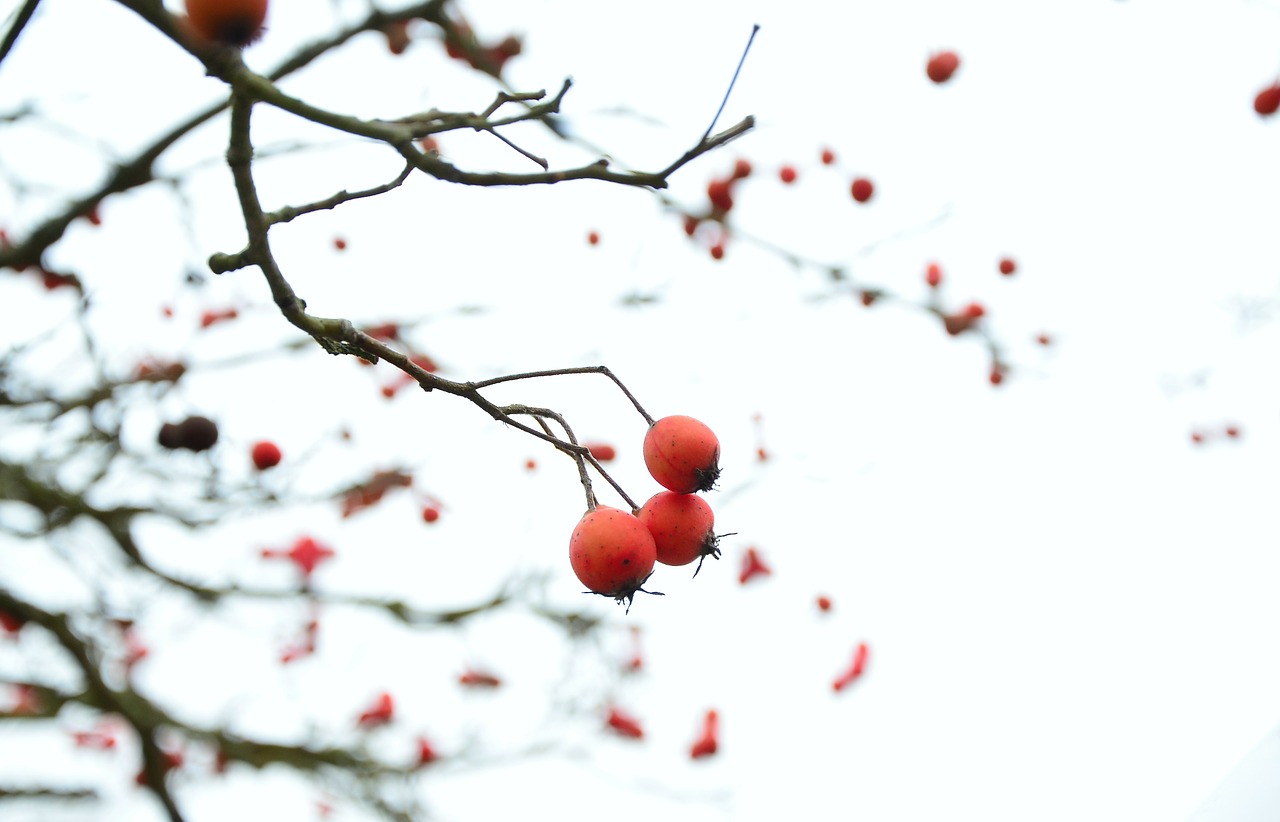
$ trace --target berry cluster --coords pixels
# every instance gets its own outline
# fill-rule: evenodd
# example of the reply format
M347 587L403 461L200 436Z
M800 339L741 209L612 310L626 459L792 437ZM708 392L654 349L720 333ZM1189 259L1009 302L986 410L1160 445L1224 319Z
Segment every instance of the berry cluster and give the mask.
M710 506L696 493L711 490L719 476L719 441L709 427L690 416L674 415L652 422L643 441L643 456L649 472L664 489L631 513L607 506L592 505L575 528L570 539L570 563L577 577L591 592L629 603L652 573L656 563L674 566L688 565L707 556L719 558L718 539L713 530L714 516Z

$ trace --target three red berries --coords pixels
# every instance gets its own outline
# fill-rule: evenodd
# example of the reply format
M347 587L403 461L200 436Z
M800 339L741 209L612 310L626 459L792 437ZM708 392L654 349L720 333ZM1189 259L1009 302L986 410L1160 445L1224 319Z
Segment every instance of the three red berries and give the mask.
M658 493L634 513L599 505L585 513L570 537L570 563L577 577L592 592L629 602L651 574L655 564L686 565L710 555L718 558L717 539L713 531L714 517L710 506L693 492L711 490L719 476L719 442L708 426L691 417L677 415L659 419L650 426L644 439L643 454L649 473L668 490Z

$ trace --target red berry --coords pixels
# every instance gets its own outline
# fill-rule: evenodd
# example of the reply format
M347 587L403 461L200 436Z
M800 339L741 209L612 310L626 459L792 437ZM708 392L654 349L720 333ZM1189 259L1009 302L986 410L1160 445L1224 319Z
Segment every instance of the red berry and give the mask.
M644 735L642 727L636 718L616 708L610 709L606 722L607 726L623 737L634 739L641 739Z
M494 674L484 671L469 668L460 675L458 680L461 685L471 688L484 688L491 689L501 687L501 679Z
M712 258L716 260L722 260L725 254L725 248L722 242L718 242L710 247L709 252Z
M1038 335L1036 339L1037 343L1043 346L1047 346L1051 344L1051 339L1049 335L1041 333L1043 334Z
M839 692L861 677L865 669L869 651L867 644L863 641L857 647L850 667L833 682L833 690Z
M697 759L716 754L718 747L718 713L714 710L708 710L705 716L701 735L692 746L690 752L691 758Z
M751 164L747 159L741 159L736 160L732 175L734 179L741 179L750 176L753 169Z
M258 39L262 33L268 5L267 0L186 0L186 11L192 27L197 34L206 39L238 46L244 46Z
M820 156L822 164L827 165L832 165L835 161L835 154L833 150L829 148L823 148Z
M694 418L681 415L674 415L657 420L646 432L643 445L643 454L647 468L658 483L669 490L681 493L711 490L720 474L718 463L720 449L718 440L709 427Z
M254 465L260 471L276 466L282 460L282 452L277 445L269 441L260 441L253 445L251 454Z
M386 692L382 692L376 698L370 707L360 714L357 720L358 726L362 728L372 728L387 724L391 721L394 715L394 702L392 696Z
M873 184L869 179L860 177L852 181L851 188L852 198L859 203L865 203L870 200L874 192L874 188Z
M931 81L940 84L949 80L957 69L960 63L958 55L952 51L942 51L931 56L927 63L926 72Z
M739 575L739 584L745 584L754 577L771 575L772 571L762 560L756 548L750 546L743 557L742 568Z
M1192 432L1190 436L1191 440L1194 444L1200 444L1204 442L1204 437L1203 433L1199 432Z
M602 462L609 462L616 458L617 454L616 448L609 443L586 443L585 446L596 460Z
M572 533L570 541L570 563L579 580L592 592L629 602L652 572L656 559L656 544L647 527L634 515L614 508L599 506L584 515Z
M963 314L972 319L979 319L985 315L985 309L980 303L972 302L965 307Z
M691 237L694 236L700 223L699 218L691 215L686 215L683 220L683 229L687 236Z
M335 237L333 241L333 245L336 250L341 251L345 250L347 247L347 242L345 238L341 237Z
M1004 380L1004 368L997 365L993 365L988 376L989 382L994 386L1000 385Z
M1230 438L1238 438L1240 434L1240 429L1234 425L1227 425L1224 430L1225 435Z
M441 513L439 507L435 505L429 504L423 507L422 512L422 519L429 524L434 523L439 520Z
M819 610L823 612L829 612L832 607L832 602L829 596L821 595L816 598L816 604Z
M999 265L999 270L1002 275L1009 276L1015 273L1017 267L1015 261L1011 258L1006 257L1000 260Z
M420 736L417 740L418 746L418 756L417 765L420 767L433 763L440 757L434 748L425 737Z
M790 184L795 182L797 178L797 171L793 166L785 165L779 169L779 179L785 184Z
M600 236L598 232L593 230L588 233L587 241L589 245L594 246L598 245L600 241Z
M0 631L9 634L15 634L19 632L26 623L26 620L8 612L0 610Z
M719 559L718 540L713 531L714 515L710 506L698 495L662 491L646 502L637 515L649 530L655 540L657 561L670 566L684 566L709 555Z
M1254 104L1255 111L1262 116L1269 116L1275 114L1280 108L1280 82L1277 82L1259 92L1255 99Z
M710 203L716 211L723 213L730 211L734 205L731 190L731 181L717 179L708 184L707 192Z
M941 284L943 273L940 265L936 263L929 263L926 269L925 278L927 284L932 288L936 288Z

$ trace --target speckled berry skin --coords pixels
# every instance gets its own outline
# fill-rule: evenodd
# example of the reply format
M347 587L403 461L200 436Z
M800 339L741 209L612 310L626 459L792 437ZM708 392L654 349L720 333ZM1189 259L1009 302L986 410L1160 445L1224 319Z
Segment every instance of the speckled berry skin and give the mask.
M648 528L635 516L625 511L604 506L599 506L584 515L572 533L570 541L570 563L579 580L592 592L618 599L626 599L636 592L652 572L656 559L656 544Z
M689 493L711 490L720 475L718 439L708 426L690 416L675 415L657 420L647 431L643 445L644 461L653 478L662 486L678 493Z
M710 505L697 495L663 491L646 502L637 515L653 535L657 550L657 562L675 567L686 565L705 556L718 554L717 541L714 531L714 515Z

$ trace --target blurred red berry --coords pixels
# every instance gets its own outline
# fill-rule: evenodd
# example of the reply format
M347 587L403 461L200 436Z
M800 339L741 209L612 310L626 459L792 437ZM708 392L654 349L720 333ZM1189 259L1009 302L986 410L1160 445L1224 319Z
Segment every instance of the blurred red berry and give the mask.
M616 458L617 454L616 448L610 444L598 442L585 443L585 446L596 460L602 462L609 462Z
M421 516L424 522L429 524L437 522L441 514L440 508L435 505L429 504L423 507Z
M867 644L863 642L857 646L851 666L833 682L833 691L840 692L862 676L864 672L869 652Z
M594 230L590 230L588 234L587 239L589 245L594 246L598 245L600 241L600 236L598 232Z
M378 695L370 706L360 714L357 720L357 726L365 729L377 727L390 723L394 715L394 702L392 697L389 693L384 691Z
M1002 275L1009 276L1015 273L1017 267L1015 261L1011 258L1006 257L1000 260L999 265L999 270Z
M960 60L957 54L952 51L942 51L931 56L926 65L926 72L930 80L939 84L944 83L949 80L958 68Z
M251 454L254 465L260 471L268 469L279 464L282 458L282 453L280 449L275 443L268 441L260 441L253 445Z
M823 612L829 612L832 607L832 602L829 596L821 595L816 598L816 604L819 610Z
M827 165L832 165L835 161L836 158L833 150L829 148L823 148L820 157L822 164Z
M609 709L605 725L623 737L634 739L642 739L644 735L642 727L637 719L615 707Z
M1257 114L1264 117L1274 115L1280 108L1280 82L1277 82L1257 93L1254 103L1254 107Z
M731 191L731 181L717 179L710 182L707 189L708 198L714 210L722 214L731 210L734 204Z
M734 179L741 179L750 176L753 170L752 164L746 159L739 158L735 163L732 175Z
M718 242L710 247L709 252L711 257L716 260L722 260L725 254L725 248L723 244Z
M745 584L752 579L758 576L766 576L772 573L771 569L764 563L756 548L749 547L744 555L739 578L740 584Z
M501 686L501 679L491 673L469 668L460 675L458 680L461 685L471 688L487 688L492 689Z
M860 177L852 181L851 188L851 193L854 200L860 203L865 203L869 201L873 195L874 191L873 183L869 179Z
M790 165L783 165L779 171L779 179L785 184L790 184L795 182L798 176L795 168Z
M417 738L418 750L417 766L421 767L430 764L438 760L439 756L433 747L426 738L421 736Z
M936 263L929 263L926 269L925 280L928 286L932 288L937 288L941 283L943 275L942 269L940 265Z
M691 747L690 752L691 759L698 759L715 754L718 749L718 736L719 724L717 710L708 710L705 715L701 734Z

